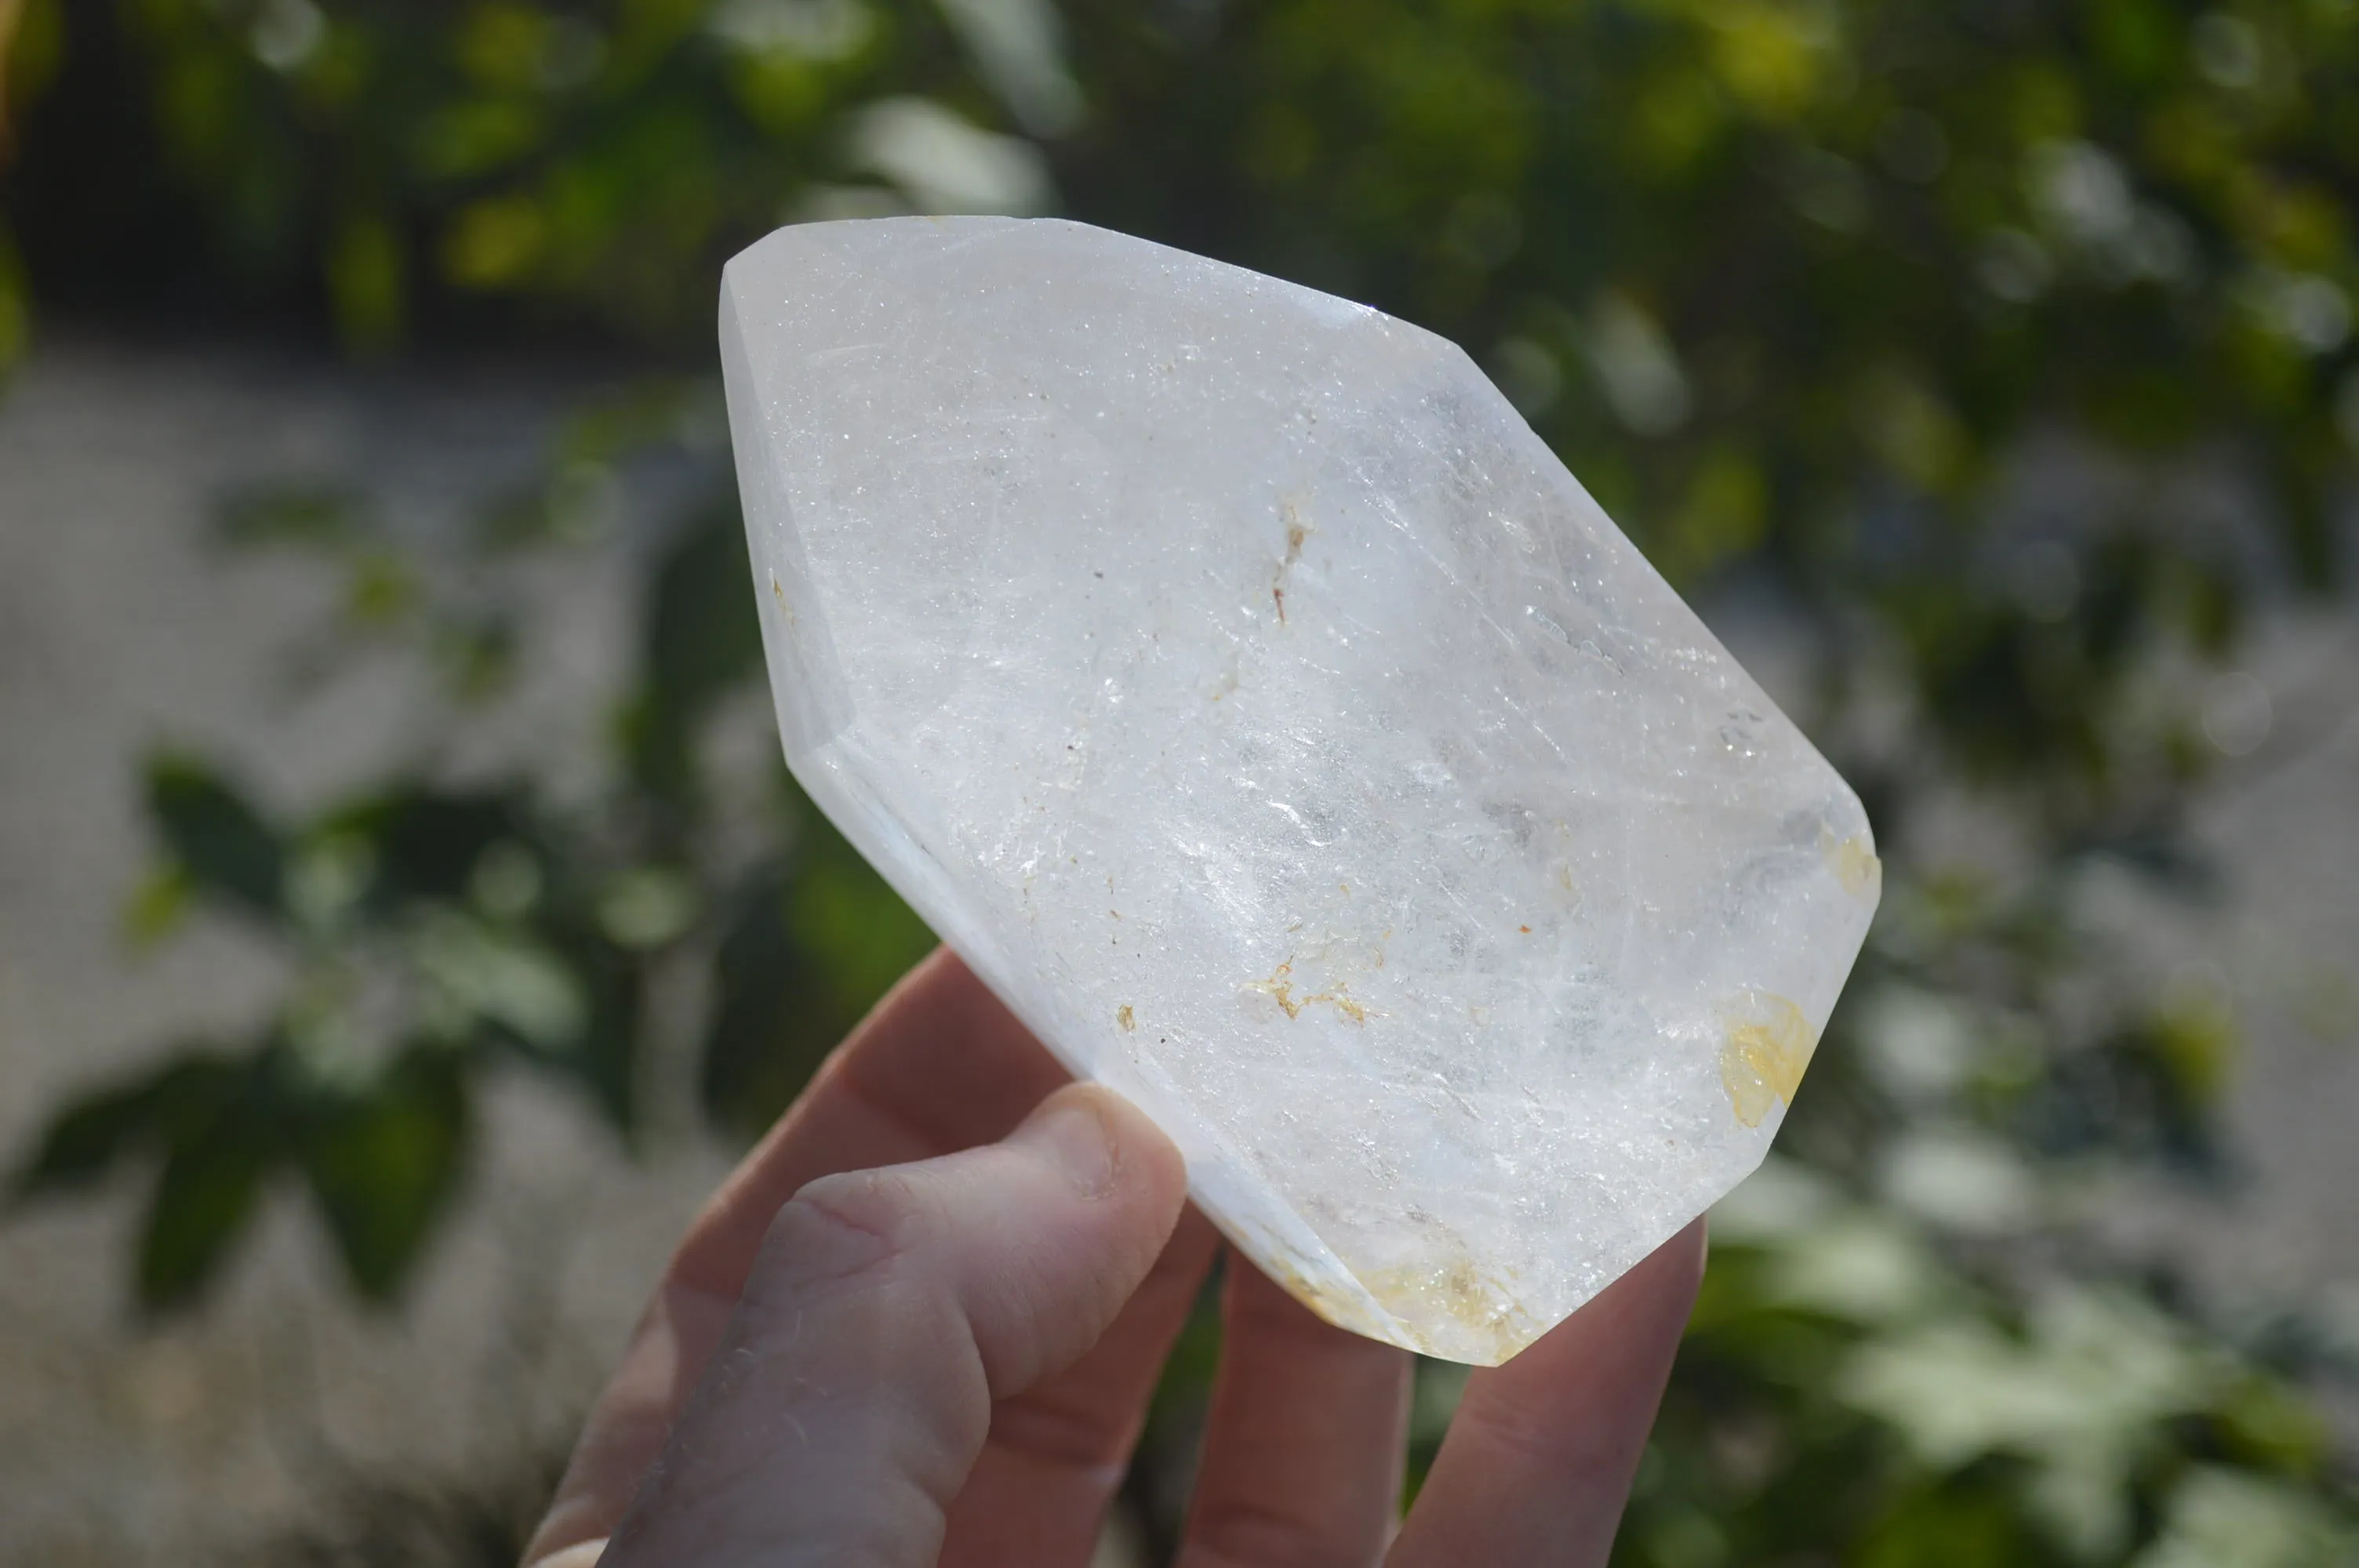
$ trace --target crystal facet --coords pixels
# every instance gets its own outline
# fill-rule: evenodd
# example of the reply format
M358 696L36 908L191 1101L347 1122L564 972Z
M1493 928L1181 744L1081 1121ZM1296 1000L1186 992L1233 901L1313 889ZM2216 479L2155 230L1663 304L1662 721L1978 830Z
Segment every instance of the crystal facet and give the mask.
M1252 1260L1335 1324L1430 1354L1478 1364L1504 1360L1609 1283L1760 1162L1865 933L1880 879L1860 803L1462 352L1443 340L1349 301L1071 222L973 219L824 223L780 230L729 264L721 309L729 407L773 688L791 770L827 815L1070 1068L1134 1098L1180 1144L1197 1201Z

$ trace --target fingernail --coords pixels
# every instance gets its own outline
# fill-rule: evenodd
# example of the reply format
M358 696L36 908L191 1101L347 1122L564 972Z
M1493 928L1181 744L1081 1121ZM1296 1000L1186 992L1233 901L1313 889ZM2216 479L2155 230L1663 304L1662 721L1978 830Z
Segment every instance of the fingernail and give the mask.
M1102 1198L1113 1190L1117 1165L1113 1130L1088 1096L1064 1091L1041 1107L1015 1134L1013 1141L1038 1152L1062 1171L1084 1196Z

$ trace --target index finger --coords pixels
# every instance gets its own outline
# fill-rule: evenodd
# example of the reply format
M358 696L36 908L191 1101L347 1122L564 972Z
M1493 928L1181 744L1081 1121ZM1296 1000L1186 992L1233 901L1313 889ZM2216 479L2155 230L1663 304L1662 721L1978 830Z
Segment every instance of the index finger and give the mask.
M695 1221L673 1258L669 1278L734 1303L772 1217L804 1184L823 1175L924 1159L1000 1140L1071 1076L950 949L942 946L907 975L821 1066L804 1094L723 1184Z
M954 955L944 947L915 968L829 1058L800 1099L736 1169L702 1210L678 1248L618 1368L594 1408L526 1561L553 1568L591 1562L619 1519L721 1339L773 1217L799 1190L820 1176L919 1160L998 1141L1069 1076Z

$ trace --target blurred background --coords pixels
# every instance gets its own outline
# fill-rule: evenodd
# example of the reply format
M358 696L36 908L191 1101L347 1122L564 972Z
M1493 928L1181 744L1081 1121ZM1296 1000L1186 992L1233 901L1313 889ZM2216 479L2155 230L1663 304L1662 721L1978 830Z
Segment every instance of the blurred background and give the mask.
M932 939L796 794L777 756L720 410L712 328L720 262L778 222L918 211L1066 213L1360 298L1461 341L1865 797L1887 860L1880 919L1772 1162L1719 1210L1708 1282L1615 1560L1636 1565L2342 1565L2359 1552L2359 4L2337 0L0 0L0 1560L12 1563L506 1563L679 1225L850 1022ZM1161 1563L1179 1523L1217 1326L1200 1314L1169 1375L1102 1561ZM1445 1429L1459 1374L1421 1368L1413 1475Z

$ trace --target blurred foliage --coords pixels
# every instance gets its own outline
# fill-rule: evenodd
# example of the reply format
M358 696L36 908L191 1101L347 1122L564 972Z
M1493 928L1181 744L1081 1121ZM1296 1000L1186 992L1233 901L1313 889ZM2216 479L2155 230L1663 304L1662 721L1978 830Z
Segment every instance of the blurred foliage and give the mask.
M702 474L650 566L610 780L565 793L532 771L462 789L425 762L356 801L288 814L189 757L159 759L148 779L159 869L131 911L144 940L201 904L249 925L288 957L286 1003L253 1040L190 1049L61 1110L17 1184L45 1194L138 1164L152 1193L137 1279L155 1305L190 1300L277 1181L306 1187L363 1292L395 1292L457 1186L483 1076L513 1063L568 1083L625 1141L639 1136L668 976L701 988L697 1092L715 1125L746 1135L787 1102L821 1054L929 938L776 769L753 802L733 799L712 752L760 665L708 365L718 264L777 222L909 211L1060 211L1357 297L1461 341L1675 582L1725 603L1771 602L1807 661L1810 730L1863 792L1888 851L1885 911L1771 1168L1734 1203L1616 1561L1630 1564L2333 1563L2353 1558L2353 1474L2299 1390L2352 1368L2297 1314L2262 1330L2212 1322L2182 1281L2111 1255L2087 1221L2094 1193L2126 1172L2224 1179L2212 1114L2235 1058L2235 1016L2216 984L2143 974L2080 910L2101 881L2154 899L2211 894L2184 816L2238 721L2204 710L2254 610L2286 593L2343 590L2359 404L2352 211L2359 178L2359 7L2342 0L2190 5L2121 0L0 0L10 156L0 248L0 360L16 352L27 294L49 310L314 334L359 357L480 349L601 354L643 373L577 411L532 485L484 500L464 569L442 572L395 546L349 487L272 484L224 502L227 543L309 554L346 585L338 621L301 652L306 678L331 680L353 648L393 643L442 673L454 711L497 706L525 647L510 565L610 536L627 477L651 461ZM1127 1499L1154 1539L1169 1542L1215 1331L1200 1321L1174 1363ZM1414 1465L1430 1461L1460 1375L1424 1369ZM1919 828L1963 806L1986 820L1984 851L1962 861Z

